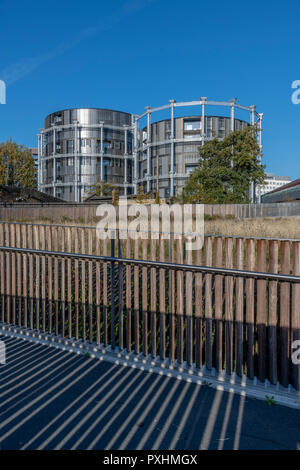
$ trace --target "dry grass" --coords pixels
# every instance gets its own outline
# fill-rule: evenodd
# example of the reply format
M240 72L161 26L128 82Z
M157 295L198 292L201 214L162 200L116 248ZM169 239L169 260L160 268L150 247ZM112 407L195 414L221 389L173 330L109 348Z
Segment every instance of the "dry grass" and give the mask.
M242 220L228 219L205 220L205 233L210 234L214 234L234 236L247 236L273 238L285 238L300 239L300 218L292 217L294 218L279 218L273 219L269 218L245 219Z

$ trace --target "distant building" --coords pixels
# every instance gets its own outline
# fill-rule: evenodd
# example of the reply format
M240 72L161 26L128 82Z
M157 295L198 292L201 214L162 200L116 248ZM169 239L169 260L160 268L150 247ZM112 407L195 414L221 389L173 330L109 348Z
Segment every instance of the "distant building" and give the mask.
M264 203L268 203L291 202L296 202L300 201L300 178L282 186L278 187L270 192L262 195L261 202Z
M59 197L67 201L79 202L87 198L93 185L101 180L109 183L118 188L120 196L136 195L141 185L143 192L155 194L157 191L162 199L180 194L191 172L197 167L199 159L199 146L214 138L222 140L231 132L256 124L261 131L263 114L257 112L255 106L244 106L239 104L235 98L229 101L210 101L205 96L196 101L182 102L171 100L166 104L154 108L147 106L145 111L139 115L113 110L97 108L76 108L57 111L47 116L38 138L39 157L38 188L48 194ZM262 148L262 132L257 132L258 145ZM220 115L213 115L217 106L221 109ZM252 184L251 191L251 199L256 199ZM241 119L240 113L244 114L246 119Z
M265 185L263 186L258 186L256 189L256 193L257 199L258 197L263 195L281 187L291 182L291 177L287 176L277 176L271 173L267 173L267 177L265 181Z

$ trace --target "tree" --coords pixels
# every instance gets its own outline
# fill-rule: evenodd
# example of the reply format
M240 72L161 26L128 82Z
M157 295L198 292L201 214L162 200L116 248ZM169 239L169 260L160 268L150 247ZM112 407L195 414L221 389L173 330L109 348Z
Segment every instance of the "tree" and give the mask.
M256 138L258 130L256 126L247 126L245 129L232 132L222 140L214 139L206 142L203 146L199 148L199 154L200 158L198 167L192 172L184 189L184 198L186 202L217 203L249 203L249 190L252 182L256 184L264 184L266 176L264 171L265 166L260 163L261 151Z
M118 189L113 189L112 194L112 203L114 206L118 206L119 202L119 193Z
M30 151L23 145L19 145L15 142L7 141L0 144L0 185L6 186L21 187L34 188L36 185L36 173L34 160Z
M139 204L141 204L145 202L149 199L149 195L143 193L143 188L141 184L138 188L136 199Z
M99 196L108 196L112 195L112 194L114 187L115 186L102 180L99 180L94 184L90 186L90 192L93 193L94 193Z

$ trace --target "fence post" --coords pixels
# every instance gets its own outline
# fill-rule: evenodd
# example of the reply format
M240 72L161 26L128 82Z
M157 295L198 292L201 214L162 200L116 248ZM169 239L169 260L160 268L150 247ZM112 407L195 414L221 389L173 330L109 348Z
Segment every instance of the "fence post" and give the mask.
M254 279L250 278L247 278L246 283L246 310L247 332L247 341L248 345L247 350L247 374L249 378L254 378ZM255 248L253 239L247 239L247 269L253 272L255 264Z
M205 277L205 329L206 335L205 342L205 364L207 369L211 371L212 365L212 274L206 274ZM205 262L206 266L212 266L212 237L205 237Z
M216 335L215 337L216 365L216 369L220 372L223 367L223 302L223 275L216 275L215 278L215 331ZM223 265L223 239L220 237L215 237L214 244L214 265L221 268Z
M281 282L280 287L280 350L280 381L283 386L287 387L289 383L289 372L290 358L289 349L290 345L289 341L290 317L290 283ZM280 248L280 259L281 273L290 275L290 242L282 240Z
M277 281L269 281L269 323L268 327L269 351L269 378L272 384L277 384ZM278 273L278 243L275 239L269 242L269 273Z
M233 277L227 275L225 278L225 336L226 362L226 373L230 375L232 373L233 361ZM233 265L233 238L225 238L225 264L227 269L232 269Z
M300 284L294 283L292 287L292 342L300 340ZM300 276L300 242L293 242L293 274ZM292 366L292 384L298 391L300 388L300 364L293 363Z
M244 343L243 339L244 335L244 281L242 277L236 277L236 291L235 289L236 297L236 337L235 346L236 368L236 372L238 376L242 377L243 373L243 369L244 357L243 358ZM238 270L242 270L244 265L244 240L240 238L236 240L236 267Z
M257 322L258 344L258 379L264 383L266 376L266 339L267 307L266 303L267 297L266 285L266 281L261 279L257 281ZM260 272L266 272L266 240L257 240L257 270Z

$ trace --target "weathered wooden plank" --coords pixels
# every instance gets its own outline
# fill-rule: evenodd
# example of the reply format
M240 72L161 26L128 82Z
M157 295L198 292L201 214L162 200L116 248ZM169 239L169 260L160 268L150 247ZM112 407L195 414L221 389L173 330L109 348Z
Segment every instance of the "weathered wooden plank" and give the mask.
M69 257L67 260L67 292L68 314L68 338L71 338L72 336L73 331L72 326L72 261ZM66 235L67 239L67 250L70 254L72 251L72 234L70 226L69 228L68 226Z
M159 269L159 302L160 324L160 356L161 360L166 360L166 279L165 281L166 276L165 269ZM159 253L160 261L163 262L165 261L165 241L162 234L160 236L160 248Z
M176 289L177 301L176 305L177 335L177 359L179 363L183 363L184 355L184 321L183 317L184 313L184 286L183 271L176 270ZM178 264L183 264L183 239L179 237L176 241L176 245L177 251L176 255Z
M300 284L294 283L292 287L292 311L291 320L292 324L291 333L292 331L291 338L292 343L296 342L294 347L292 347L292 354L299 350L300 332ZM300 242L293 242L293 274L299 276L300 274ZM292 365L292 385L297 389L295 390L300 390L300 364L294 361Z
M236 333L235 348L236 368L236 372L238 376L242 377L243 373L243 367L244 361L243 357L244 343L244 281L242 277L236 277L236 287L235 291L236 299ZM242 270L244 265L244 240L240 238L236 240L236 267L238 270Z
M150 273L150 300L151 322L151 354L153 358L156 358L156 350L157 346L156 341L156 330L157 326L156 317L157 304L156 281L157 274L156 272L156 268L151 268ZM156 246L157 240L151 238L150 243L150 252L151 260L156 261Z
M81 306L82 326L82 330L81 335L84 342L86 341L86 262L83 260L81 260ZM81 253L84 254L86 253L85 248L85 230L81 228Z
M193 273L188 271L187 271L185 276L186 286L185 290L186 300L186 360L188 365L192 367L193 361ZM193 253L191 249L186 249L186 260L187 264L192 265L193 263L192 255Z
M280 287L280 381L283 386L287 387L289 384L290 351L290 283L281 282ZM283 274L290 274L290 242L286 241L282 241L280 247L280 263L281 267L280 272Z
M269 315L268 334L269 356L269 379L273 385L277 383L277 317L277 281L269 281ZM278 240L273 240L269 242L269 273L278 273Z
M35 327L38 332L40 329L40 257L39 255L35 255L35 309L36 307L35 314ZM39 226L36 225L33 227L34 231L34 236L35 250L39 250L40 243L39 230Z
M266 377L266 335L267 313L267 307L266 303L267 299L266 280L257 280L257 323L258 345L258 377L260 381L264 382ZM266 272L266 240L257 240L257 268L258 272Z
M233 371L233 310L233 277L227 275L225 278L225 341L226 363L226 373L230 375ZM233 268L233 238L225 238L225 266L228 270Z
M16 325L16 291L17 280L16 271L16 255L13 251L11 254L11 314L12 312L11 318L13 325ZM10 246L15 247L16 245L16 228L15 224L11 224L9 225L10 231Z
M211 371L212 365L212 274L206 274L205 277L205 357L205 364L207 369ZM205 237L205 262L206 266L212 266L212 237Z
M215 287L214 291L215 295L215 334L216 332L215 341L215 366L218 371L222 371L223 367L223 276L219 275L215 275ZM214 244L214 266L219 267L223 267L223 241L221 237L215 237Z
M88 263L88 293L89 315L89 341L91 345L93 341L93 262L90 260ZM93 254L93 240L92 236L93 234L92 230L88 230L88 252L89 254Z
M99 347L100 344L101 328L100 329L101 315L101 265L99 261L97 261L96 264L96 343ZM96 255L100 257L100 240L96 235L96 242L95 240L96 248Z
M203 282L201 273L196 273L195 276L195 361L198 368L202 367L203 360L203 356L202 351L203 346L202 327L203 323L202 319L203 315L203 303L202 286ZM195 261L196 265L201 266L202 262L202 248L200 248L200 240L198 240L199 247L196 251L195 256Z
M142 332L143 349L143 353L146 357L148 354L148 281L147 276L148 278L148 272L147 267L142 267L142 321L143 325ZM147 247L148 249L148 239L142 239L142 257L144 261L148 259Z
M254 378L254 327L255 329L254 320L254 279L250 278L247 278L246 283L246 311L247 333L247 374L249 378ZM255 267L255 245L253 239L247 239L247 269L250 271L254 271Z
M75 259L74 266L75 288L74 296L75 306L75 339L78 340L79 338L79 263L78 259ZM79 239L78 230L76 227L74 230L74 249L75 253L79 254Z
M52 331L53 325L52 323L53 319L53 273L52 271L53 267L52 256L49 256L48 259L48 330L51 335ZM48 251L52 251L52 232L51 227L47 226L46 229L47 249Z
M4 323L5 319L5 267L5 258L4 253L2 250L0 253L0 259L1 287L1 322ZM0 222L0 245L4 247L4 224Z
M140 329L139 325L140 303L140 288L139 283L140 279L139 276L140 270L138 266L135 266L134 269L134 334L135 350L136 354L140 354L140 333L139 329ZM134 258L137 259L140 257L139 250L140 240L135 238L134 243Z
M127 264L126 269L126 324L126 347L128 352L131 352L131 346L132 340L131 335L132 325L131 321L132 311L132 304L131 281L132 283L131 274L131 266ZM127 237L126 244L126 258L129 259L131 258L131 241L130 237Z

